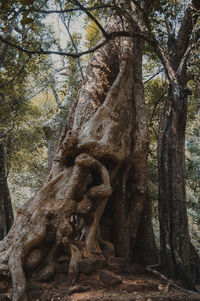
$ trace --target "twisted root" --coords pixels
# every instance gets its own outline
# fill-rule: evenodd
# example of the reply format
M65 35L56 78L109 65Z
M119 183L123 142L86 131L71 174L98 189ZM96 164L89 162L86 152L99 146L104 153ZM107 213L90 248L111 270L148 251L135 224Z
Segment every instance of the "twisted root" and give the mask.
M81 257L81 252L70 241L74 234L70 219L72 215L81 215L87 224L88 230L85 236L85 243L86 249L89 254L97 250L96 234L101 217L106 204L111 194L111 190L108 171L101 163L92 157L86 154L81 154L76 158L74 167L66 168L51 180L45 184L38 194L27 202L18 210L15 222L10 232L7 236L0 244L0 269L4 275L11 275L12 283L12 301L28 301L26 291L26 280L24 268L29 269L33 268L38 265L44 252L42 249L48 236L48 230L49 224L55 231L55 237L53 234L51 245L54 246L63 242L70 244L72 256L69 271L74 269ZM101 183L97 186L93 186L88 189L85 182L89 174L94 171L98 176ZM34 256L33 251L38 249L40 250L39 255ZM92 217L89 223L86 222L88 215ZM47 259L51 261L53 258ZM79 194L76 193L79 189Z

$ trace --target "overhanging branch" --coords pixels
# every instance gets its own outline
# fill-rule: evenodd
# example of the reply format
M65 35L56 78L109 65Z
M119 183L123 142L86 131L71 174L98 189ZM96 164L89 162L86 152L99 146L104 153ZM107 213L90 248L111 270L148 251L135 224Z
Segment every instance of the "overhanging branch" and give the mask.
M108 35L104 28L102 26L94 16L89 11L85 9L83 5L78 1L76 0L72 0L74 1L68 1L71 2L73 4L77 5L80 9L80 10L84 11L89 18L95 23L102 33L105 38L108 38Z
M69 27L70 22L70 18L69 16L68 24L66 24L66 19L64 15L61 15L61 20L65 28L66 29L71 41L72 45L73 46L76 53L78 53L78 49L71 33ZM80 58L78 58L78 63L79 69L82 79L83 80L84 80L84 76L81 64Z
M18 50L31 55L45 55L52 54L65 56L74 58L78 58L84 55L92 53L99 49L107 43L114 38L122 36L126 37L130 37L132 35L128 32L124 31L116 31L118 32L113 32L108 34L106 39L105 39L96 46L92 48L78 53L74 53L62 51L46 50L42 49L34 50L23 48L23 47L8 40L7 40L1 36L0 35L0 40L13 48L18 49Z
M158 71L147 79L148 80L146 80L142 83L145 84L149 82L150 81L159 74L164 71L164 68L162 68L162 69Z
M62 51L46 50L42 49L34 50L23 48L23 47L3 38L4 37L0 36L0 40L9 45L13 48L18 49L18 50L31 55L50 55L48 54L60 55L74 58L78 58L84 55L86 55L94 52L102 47L111 40L117 37L139 37L147 41L153 47L155 51L158 55L162 62L165 70L170 81L171 80L177 82L177 77L175 72L171 66L168 59L166 57L162 48L159 43L153 35L152 34L150 38L148 34L149 33L144 33L140 31L135 31L134 33L125 31L118 31L110 33L109 33L105 39L96 46L92 48L78 53L74 53Z
M66 9L56 10L44 10L35 8L34 11L38 13L49 14L56 14L69 13L81 11L83 10L79 7L75 7L77 8ZM96 6L88 7L84 7L84 11L90 11L102 9L109 8L113 7L110 5L104 5L102 6Z
M195 34L195 36L192 42L191 40L190 43L188 47L185 51L183 56L180 62L178 69L178 74L181 74L187 62L188 58L189 57L192 50L195 49L195 46L198 41L200 37L200 30L198 30Z

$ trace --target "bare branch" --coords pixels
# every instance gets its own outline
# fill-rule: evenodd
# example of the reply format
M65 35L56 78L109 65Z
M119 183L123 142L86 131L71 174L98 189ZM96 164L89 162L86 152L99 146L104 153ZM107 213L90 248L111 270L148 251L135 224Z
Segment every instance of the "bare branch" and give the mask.
M178 74L181 74L183 70L186 65L188 58L191 52L195 47L196 42L197 42L200 37L200 31L199 29L196 33L194 38L192 42L191 40L190 43L187 49L186 49L184 54L180 62L178 69Z
M99 49L107 43L114 38L122 36L126 37L130 37L132 35L128 32L124 31L117 31L108 34L106 39L105 39L94 47L90 49L77 53L66 52L50 50L46 50L42 49L34 50L24 48L15 43L8 40L7 40L1 36L0 35L0 40L6 44L7 44L13 48L18 49L18 50L31 55L45 55L52 54L70 57L74 58L78 58L84 55L92 53Z
M157 101L155 103L152 111L150 120L149 125L150 126L154 127L153 126L153 118L155 114L156 109L158 105L164 97L166 93L165 91L164 91Z
M193 27L193 17L191 5L186 9L186 11L184 17L182 21L181 26L178 33L177 40L177 55L180 61L184 55L185 52L188 47L190 42L190 38L192 33Z
M88 17L96 24L102 33L105 38L108 38L108 34L107 33L100 23L98 21L89 11L85 9L83 5L80 3L78 3L80 2L76 0L70 1L72 0L68 1L71 2L73 4L77 5L81 10L85 12Z
M174 83L178 84L178 80L177 75L172 66L168 58L167 58L163 49L158 42L153 34L150 35L153 37L149 38L147 36L147 41L151 44L161 61L162 63L168 78L170 82L174 82Z
M42 88L35 93L31 95L27 98L27 100L31 100L32 99L38 95L42 92L48 87L51 82L49 80Z
M70 18L68 24L66 24L66 20L64 15L62 15L61 18L61 20L63 24L66 29L71 41L76 53L78 54L78 50L72 35L70 31L69 26ZM80 58L78 58L78 64L82 79L84 80L84 76L80 60Z
M177 44L176 57L178 66L177 66L179 74L185 65L192 48L191 43L191 35L195 24L198 18L198 14L192 10L191 4L189 4L182 22L179 32L178 31ZM140 4L137 0L131 0L131 2L135 4L142 14L145 23L148 30L142 30L131 16L128 16L127 21L134 27L136 31L140 32L144 36L143 38L152 46L159 57L163 65L169 80L178 83L177 75L174 69L175 66L172 66L170 58L168 59L164 51L154 35L151 31L151 26L150 28L148 16L143 9ZM174 38L173 47L175 44L175 33L174 33L170 23L166 22L167 29L169 38ZM200 7L199 1L192 0L193 7L199 11Z
M82 10L80 7L76 7L76 8L67 9L55 10L43 10L35 8L35 12L39 13L48 14L55 14L70 13L79 11L83 11ZM102 6L96 6L88 7L84 7L84 11L90 11L102 9L109 8L113 7L110 5L104 5Z
M181 60L178 68L177 73L180 75L185 68L187 61L188 58L192 49L194 48L194 45L189 45L184 54Z
M145 81L142 83L144 84L148 83L150 81L156 76L165 70L164 69L163 67L162 69L157 72L150 77Z
M181 61L184 55L185 57L185 52L188 52L188 50L187 50L191 41L190 41L193 29L198 19L199 15L197 12L200 10L200 5L199 1L192 0L192 7L190 3L187 8L178 33L177 40L177 55Z

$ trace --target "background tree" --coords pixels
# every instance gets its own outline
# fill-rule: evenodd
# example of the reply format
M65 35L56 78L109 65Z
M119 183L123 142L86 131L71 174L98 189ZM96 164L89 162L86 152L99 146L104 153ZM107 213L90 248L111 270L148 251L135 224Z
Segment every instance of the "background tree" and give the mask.
M29 101L31 97L31 93L35 93L37 84L36 77L39 82L40 78L40 89L44 83L42 77L42 72L47 75L46 71L50 66L47 59L43 57L37 58L33 56L32 57L23 53L19 53L15 48L11 48L6 44L1 41L0 50L0 68L1 72L0 77L0 93L1 97L0 104L1 111L0 115L1 133L1 186L1 226L3 230L1 232L1 239L6 235L12 223L13 217L9 190L7 180L11 166L13 166L14 158L20 147L19 145L22 140L22 136L18 139L21 133L20 123L25 114L29 114L31 110ZM20 43L28 45L37 44L41 41L48 47L48 39L43 37L49 32L42 25L41 18L35 17L34 24L30 24L33 20L27 16L31 11L31 7L22 2L18 4L9 1L5 3L1 3L0 12L1 16L0 31L3 37L9 39L12 35L18 38ZM49 38L50 44L53 40ZM24 130L23 134L26 135ZM26 7L28 11L24 8Z
M182 278L186 286L193 287L192 279L199 277L199 263L194 253L194 249L191 245L188 230L185 187L185 131L187 111L187 97L190 92L187 86L187 61L193 42L191 39L192 30L198 16L193 13L190 5L186 10L177 35L175 33L175 28L170 24L168 28L168 47L167 51L170 56L167 61L168 67L170 85L168 95L161 118L159 131L158 150L159 174L159 203L160 225L161 249L161 257L162 265L166 273L175 278ZM198 5L193 9L199 9Z
M3 131L1 128L0 137L0 213L0 240L2 240L6 235L9 231L12 225L13 221L13 215L9 190L7 180L7 176L5 168L4 151Z

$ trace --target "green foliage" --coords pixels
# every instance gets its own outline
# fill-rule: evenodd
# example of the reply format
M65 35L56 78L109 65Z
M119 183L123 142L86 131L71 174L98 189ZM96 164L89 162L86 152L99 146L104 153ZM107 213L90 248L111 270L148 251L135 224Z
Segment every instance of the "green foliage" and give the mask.
M51 64L47 56L31 56L10 47L6 44L2 44L0 48L0 115L0 122L3 133L3 140L5 152L5 162L14 204L17 200L24 201L28 198L20 197L18 193L21 190L33 191L32 185L37 189L42 183L47 172L47 152L44 135L40 123L50 116L47 110L39 111L42 109L33 105L30 99L41 90L48 87L51 70ZM52 33L42 22L43 18L42 14L36 14L33 5L33 1L25 0L19 1L5 1L1 2L0 11L1 18L0 25L0 35L5 38L25 47L31 48L50 47L54 40ZM40 1L34 1L34 6L41 5ZM18 185L15 184L18 178Z
M94 21L88 20L86 27L85 25L86 33L86 47L90 48L94 47L99 39L100 35L100 31L96 24L95 25Z
M190 81L189 86L193 93L194 94L188 98L188 120L186 140L186 183L187 203L190 233L192 241L200 253L200 246L199 235L200 227L199 229L200 221L200 201L199 197L200 193L200 148L199 144L200 128L200 116L197 114L199 106L198 100L199 98L199 90L195 81ZM149 181L148 183L150 199L152 204L153 214L153 222L156 239L158 242L159 234L158 213L157 208L158 210L158 176L157 172L158 168L157 163L157 148L158 126L164 101L167 96L168 84L162 73L156 75L156 77L152 79L145 84L145 94L147 109L149 117L150 145L150 149L148 169L148 177ZM150 52L150 56L145 57L144 64L144 69L145 81L152 76L152 73L156 74L160 67L157 64L157 58L152 56Z
M187 197L187 203L189 219L189 226L192 240L194 244L200 253L200 242L199 238L200 224L200 143L199 145L200 137L200 115L197 114L194 119L190 121L189 125L187 129L186 144L186 177L187 183L186 187Z
M152 142L157 142L158 132L158 128L161 112L163 107L164 101L167 96L168 83L166 82L165 78L163 79L161 73L161 77L159 74L157 78L156 78L150 81L145 84L145 96L146 100L147 110L149 116L148 121L149 119L149 128Z
M68 57L66 60L66 64L68 67L67 71L67 75L64 79L64 84L62 89L64 90L69 101L70 104L74 101L81 86L83 79L81 73L81 69L83 73L84 71L84 67L83 62L81 59L79 60L80 64L78 64L78 61L73 59L73 58ZM79 44L80 46L81 39L81 35L73 34L73 39L78 48ZM68 41L66 49L70 51L74 51L73 47L70 41L69 43Z
M166 89L165 85L162 78L158 77L145 84L145 96L148 115L149 124L150 142L149 156L148 165L148 183L149 195L152 206L153 225L154 229L155 236L157 244L159 244L159 228L158 205L158 177L157 154L157 146L158 132L158 128L160 117L161 112L163 105ZM144 70L148 73L148 67Z
M0 90L1 100L0 98L1 110L0 121L4 126L4 140L6 152L6 156L7 166L10 166L10 162L11 158L15 151L17 145L15 142L16 134L20 128L20 123L23 118L25 118L26 114L30 114L30 106L29 99L32 92L33 95L38 88L38 82L45 76L42 74L45 70L44 65L40 60L38 61L33 57L26 60L26 55L20 55L13 61L9 62L9 57L6 56L4 62L4 66L0 75ZM36 78L37 73L37 81L34 81L34 73ZM48 75L47 71L45 74L46 78ZM43 67L43 71L39 69ZM21 139L19 142L23 140Z
M10 188L14 209L19 206L28 198L41 187L48 173L47 166L47 142L44 133L42 129L42 125L46 120L50 118L55 109L56 105L52 95L46 99L45 94L40 95L27 104L26 111L17 123L16 121L9 138L9 136L7 136L8 141L10 141L11 148L9 179Z
M85 28L86 32L85 39L85 46L88 48L92 48L96 45L100 38L101 34L101 33L98 27L93 20L92 20L87 16L85 16ZM104 24L105 19L108 14L108 11L105 9L98 9L100 10L96 10L92 11L92 15L98 20L100 24ZM100 1L96 0L94 1L88 0L90 1L86 1L88 6L102 6L106 4L109 4L109 1Z
M37 0L36 1L22 0L9 0L1 2L0 11L1 20L0 25L0 36L5 39L21 47L30 49L34 49L49 48L55 41L53 35L49 33L49 29L45 27L45 24L43 23L44 15L35 11L41 7L41 1ZM12 50L17 54L16 50Z
M12 48L5 44L0 60L0 102L1 108L0 125L4 133L5 157L10 187L13 203L15 208L25 201L28 197L41 187L47 175L47 143L42 128L42 124L50 118L55 112L57 107L54 96L49 88L55 83L59 99L61 103L67 97L69 103L74 101L82 80L80 74L80 70L77 61L70 58L64 59L64 63L67 67L67 73L64 79L59 75L55 75L54 68L50 59L46 56L42 55L38 56L32 55L31 56ZM23 1L8 1L6 5L0 8L0 13L2 17L0 24L0 35L28 49L47 49L55 45L55 41L53 31L50 26L45 26L43 13L35 13L35 8L40 7L42 1ZM76 45L80 44L81 34L73 34L73 39ZM66 42L66 49L75 52L71 42ZM59 116L63 115L62 119L66 119L66 110L61 110ZM39 95L39 98L33 100L34 95ZM45 89L46 93L41 94L40 91ZM13 19L12 23L7 21Z
M199 223L200 221L200 187L200 143L199 145L200 137L200 116L198 115L197 114L193 121L191 121L187 129L186 142L186 177L187 181L188 199L188 204L189 208L198 209Z

